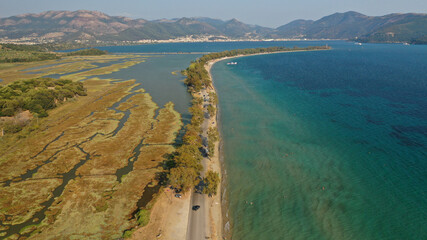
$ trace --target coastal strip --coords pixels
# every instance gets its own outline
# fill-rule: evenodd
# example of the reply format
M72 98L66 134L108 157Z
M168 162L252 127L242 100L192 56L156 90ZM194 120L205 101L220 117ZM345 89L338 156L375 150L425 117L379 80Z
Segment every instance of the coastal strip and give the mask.
M219 130L218 132L218 141L214 148L214 153L208 165L208 169L219 173L221 181L219 185L217 190L218 194L209 199L209 218L208 225L205 227L210 229L209 230L211 234L211 238L219 240L224 238L225 236L223 232L224 226L224 219L226 223L227 222L223 215L223 210L225 209L222 205L223 198L222 193L222 187L225 182L223 181L225 176L223 171L225 168L221 166L220 151L221 141L221 135ZM209 77L211 81L211 86L209 89L210 93L214 93L217 97L217 93L213 83L213 79L211 73L211 69L214 64L218 62L226 59L227 58L222 58L209 61L205 64L205 68L208 73ZM214 106L216 110L215 115L210 117L209 121L212 128L218 129L219 111L218 105L218 101L214 101Z
M211 68L216 63L228 59L247 56L289 52L328 50L332 48L325 46L316 46L312 47L300 48L296 47L292 48L278 47L233 50L216 53L212 53L205 55L193 62L183 73L187 77L185 83L193 98L192 105L193 113L197 108L197 111L203 110L203 120L199 121L195 124L199 127L199 136L204 140L204 148L209 157L203 157L202 161L203 169L199 175L205 179L205 175L212 173L216 174L222 179L224 168L221 167L220 152L220 146L221 140L218 130L218 100L215 88L212 81ZM222 196L222 185L225 181L219 180L221 184L215 183L204 182L205 186L215 190L207 195L203 195L204 200L199 200L207 209L202 209L203 216L197 218L191 215L200 216L191 211L188 225L187 239L201 239L208 237L211 239L226 239L232 235L229 228L230 223L223 218L226 207L221 204L225 196ZM218 186L209 186L209 184L218 184ZM198 196L197 191L192 196ZM192 124L195 122L193 114ZM211 135L217 135L213 138Z

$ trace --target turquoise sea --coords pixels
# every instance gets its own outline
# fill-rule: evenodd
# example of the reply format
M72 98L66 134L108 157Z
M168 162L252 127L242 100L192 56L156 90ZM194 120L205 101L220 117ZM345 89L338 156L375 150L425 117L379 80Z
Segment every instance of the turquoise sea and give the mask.
M219 96L224 157L227 175L226 194L228 198L230 220L233 239L357 239L364 240L373 239L420 240L427 239L427 46L409 46L386 44L369 44L360 46L344 42L334 42L332 51L285 53L237 58L238 65L226 65L227 61L218 62L212 69L213 79Z
M319 42L298 42L181 43L102 48L111 52L165 53L170 52L211 52L242 48L277 46L303 46L328 44L334 48L330 51L287 53L254 56L235 59L237 65L226 65L227 60L215 64L212 71L220 102L220 123L223 140L222 149L225 164L226 178L225 191L228 222L227 228L231 229L232 239L240 240L309 239L317 240L336 239L427 240L427 46L407 46L395 44L365 44L361 46L339 41ZM185 115L189 100L178 86L173 94L165 95L158 77L178 81L181 77L171 77L169 71L162 70L162 61L184 68L198 55L173 56L148 59L147 62L117 73L119 78L128 73L130 78L137 78L159 104L171 100L178 103L178 110Z

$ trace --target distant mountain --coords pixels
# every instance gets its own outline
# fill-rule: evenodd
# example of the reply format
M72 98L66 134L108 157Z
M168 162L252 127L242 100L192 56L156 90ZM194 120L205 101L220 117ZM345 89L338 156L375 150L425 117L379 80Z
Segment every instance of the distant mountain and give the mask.
M216 28L219 28L224 25L225 21L219 19L215 19L204 17L194 17L196 18L192 18L197 21L206 23Z
M415 14L411 13L405 14L393 14L377 17L368 16L355 12L351 11L343 13L336 13L322 18L316 21L298 20L287 24L277 28L275 34L277 37L296 38L319 39L358 39L367 42L414 42L418 39L425 37L427 34L427 14Z
M134 28L129 28L119 33L114 33L106 34L103 36L99 36L100 40L133 41L148 39L170 39L190 35L200 35L204 34L209 35L219 35L222 33L220 31L208 24L201 22L188 18L183 18L173 21L158 21L146 22L142 26Z
M94 11L81 10L72 12L68 11L50 11L37 14L26 14L0 19L0 38L4 38L15 39L25 37L29 37L43 39L50 39L58 41L81 40L124 41L134 41L146 39L168 39L190 35L211 35L235 38L249 37L258 38L263 35L260 34L271 31L273 29L245 24L235 19L228 21L206 18L182 18L169 20L165 19L153 21L149 21L142 19L131 19L123 17L119 17L109 16L103 13Z
M39 37L49 39L60 39L64 40L75 39L96 39L96 36L100 36L110 34L117 34L127 29L141 27L148 21L140 19L136 20L123 17L112 17L100 12L82 10L73 12L65 11L50 11L37 14L26 14L0 19L0 37L16 38L27 37Z
M50 11L37 14L26 14L0 19L0 39L14 39L27 38L39 41L60 41L64 42L77 40L102 41L106 42L115 41L162 40L188 36L192 35L196 37L205 36L210 36L214 39L278 39L282 38L293 39L353 39L366 42L398 42L427 43L427 14L393 14L377 17L368 16L355 12L336 13L317 20L296 20L275 29L247 24L234 19L226 21L203 17L168 19L163 19L152 21L111 16L95 11L80 10L72 12L68 11Z
M288 38L297 38L304 37L303 33L305 33L305 32L309 26L311 26L314 21L312 20L303 20L299 19L301 20L296 20L289 23L285 25L281 26L276 29L277 33L278 36Z
M427 14L404 14L396 16L390 17L392 22L381 27L372 32L365 35L357 38L356 40L363 42L404 42L416 44L427 44Z

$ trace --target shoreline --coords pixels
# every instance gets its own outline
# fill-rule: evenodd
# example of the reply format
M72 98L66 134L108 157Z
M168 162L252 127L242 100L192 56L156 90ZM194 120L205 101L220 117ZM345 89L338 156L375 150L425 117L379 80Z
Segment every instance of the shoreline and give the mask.
M225 187L226 182L225 165L225 161L221 147L223 144L223 140L221 134L219 121L220 107L219 109L219 103L215 105L216 111L215 116L210 118L210 127L217 127L219 135L219 140L216 144L215 149L215 153L209 162L208 169L205 170L212 170L217 171L220 175L220 183L218 187L218 194L213 197L208 199L209 203L210 203L208 225L206 226L207 230L211 232L212 236L212 239L226 239L231 236L232 231L231 231L228 206L223 206L223 200L227 199L226 194L222 192ZM218 96L211 72L213 65L221 61L237 58L261 55L295 52L319 51L320 49L315 50L297 50L293 51L271 52L260 53L245 55L239 55L214 59L207 62L204 66L205 70L206 70L211 81L211 86L206 89L206 91L214 92Z
M218 172L220 176L220 183L218 186L217 192L218 194L208 199L209 203L209 214L208 225L206 225L207 230L211 232L212 239L223 239L223 232L225 219L223 213L224 207L222 203L223 197L222 191L224 182L224 174L223 170L225 169L222 165L220 156L222 155L220 151L220 147L222 143L222 139L221 134L218 127L219 113L218 103L214 106L216 110L215 116L209 118L210 127L214 127L218 130L219 136L219 141L216 143L214 156L211 159L208 164L208 170L212 170ZM206 89L208 91L217 94L216 90L213 83L213 79L211 73L211 69L213 65L219 61L226 59L224 58L212 60L206 63L204 67L208 73L208 75L211 81L211 86Z
M133 46L153 44L178 43L214 43L244 42L294 42L298 41L302 42L319 41L348 41L355 42L350 39L316 39L294 38L287 38L265 39L234 39L214 40L210 40L203 38L197 40L193 39L189 39L175 38L176 39L158 40L153 39L147 40L143 40L128 42L130 41L124 41L117 43L111 43L114 45L109 45L110 41L105 41L99 45L90 45L94 47L117 46ZM10 39L0 38L0 44L32 45L45 44L48 42L36 40L38 39L26 40L14 39ZM108 45L101 45L106 44Z
M210 71L211 71L212 66L216 63L224 60L238 58L254 56L261 55L275 54L286 53L304 52L317 51L328 51L331 49L314 49L312 50L297 50L285 51L271 52L267 52L251 54L243 55L245 54L235 55L237 56L226 57L215 59L208 61L206 65L205 64L205 68L208 72L210 78L212 82L212 85L214 89L215 94L216 93L216 89L214 87L213 83L213 79Z

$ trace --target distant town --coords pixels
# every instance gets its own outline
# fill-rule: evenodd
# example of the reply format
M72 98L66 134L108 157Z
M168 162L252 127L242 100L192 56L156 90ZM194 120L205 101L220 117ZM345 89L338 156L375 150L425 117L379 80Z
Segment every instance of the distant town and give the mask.
M73 41L74 43L81 44L108 45L130 45L143 44L166 43L181 43L208 42L235 42L250 41L254 42L261 41L295 41L318 40L335 40L333 39L318 39L296 38L259 39L249 38L230 38L226 36L205 35L201 36L191 35L186 36L174 38L161 40L155 39L143 39L135 41L114 41L92 40L80 40L78 39ZM40 44L53 43L57 42L57 40L41 37L25 37L13 39L7 38L0 38L0 43L7 44L20 44L33 45Z

